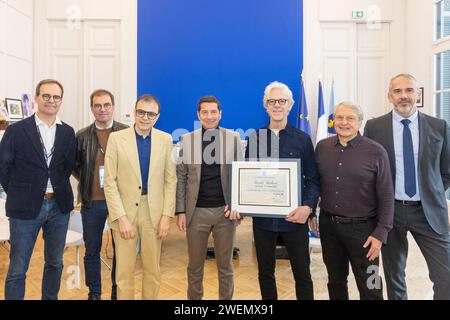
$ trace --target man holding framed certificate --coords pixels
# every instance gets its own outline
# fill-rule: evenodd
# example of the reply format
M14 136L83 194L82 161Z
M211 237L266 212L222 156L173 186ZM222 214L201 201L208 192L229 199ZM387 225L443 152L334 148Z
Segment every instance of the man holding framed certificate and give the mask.
M317 224L313 214L320 192L318 171L316 166L312 141L307 134L289 125L287 119L294 103L292 92L285 84L274 82L266 88L263 102L270 119L269 125L253 133L248 139L246 154L247 164L236 163L234 169L234 178L240 180L233 183L234 203L239 205L231 207L232 211L225 214L231 219L241 219L240 209L243 215L253 215L253 228L258 264L260 290L263 300L277 300L276 282L274 277L276 260L275 252L278 238L282 239L287 249L295 281L297 299L308 300L314 299L313 286L310 271L309 242L309 230L308 221L312 221L311 225L317 232Z

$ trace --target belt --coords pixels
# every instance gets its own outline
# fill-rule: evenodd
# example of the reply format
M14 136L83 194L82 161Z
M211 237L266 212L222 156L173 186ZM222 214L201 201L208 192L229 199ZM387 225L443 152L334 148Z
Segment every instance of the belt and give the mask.
M143 195L143 196L148 194L148 191L143 191L142 190L141 195Z
M365 223L375 218L376 217L362 217L352 218L339 216L328 214L324 214L327 216L335 223L340 224L360 224Z
M421 205L421 201L416 201L400 200L395 200L395 202L400 203L405 206L417 206Z
M55 194L53 193L46 193L44 196L44 200L48 200L55 199Z

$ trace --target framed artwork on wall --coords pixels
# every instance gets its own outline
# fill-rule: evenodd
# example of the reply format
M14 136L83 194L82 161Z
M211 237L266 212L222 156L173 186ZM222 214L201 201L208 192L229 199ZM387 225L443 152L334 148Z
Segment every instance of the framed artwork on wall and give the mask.
M6 108L8 112L10 121L18 121L23 119L24 118L22 104L22 100L18 99L14 99L6 98L5 100Z
M419 90L419 96L417 102L417 108L423 108L424 106L424 87L420 87Z

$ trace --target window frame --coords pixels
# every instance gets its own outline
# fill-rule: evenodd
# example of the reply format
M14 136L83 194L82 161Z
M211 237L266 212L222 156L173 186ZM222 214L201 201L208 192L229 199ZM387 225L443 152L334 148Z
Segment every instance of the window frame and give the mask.
M444 0L435 0L434 5L435 5L434 16L435 39L432 46L433 60L433 106L434 114L437 115L441 113L439 112L437 104L436 106L437 100L437 95L444 93L450 93L450 88L446 89L437 90L437 85L436 81L437 75L437 55L445 52L450 51L450 35L439 39L437 39L437 19L436 12L437 14L436 6Z
M438 23L437 11L436 9L438 4L444 0L435 0L434 5L434 21L433 21L435 33L432 47L433 71L433 107L434 115L437 116L441 115L442 111L438 110L437 101L437 95L444 93L450 93L450 88L446 89L437 90L437 55L449 51L450 53L450 35L442 38L438 38L437 32L438 28L437 22ZM447 203L450 203L450 190L446 192Z
M445 0L435 0L434 3L434 42L436 43L449 41L450 39L450 35L443 37L438 37L437 16L437 5ZM450 12L446 14L444 13L441 17L441 21L444 21L444 16L449 16L450 18Z

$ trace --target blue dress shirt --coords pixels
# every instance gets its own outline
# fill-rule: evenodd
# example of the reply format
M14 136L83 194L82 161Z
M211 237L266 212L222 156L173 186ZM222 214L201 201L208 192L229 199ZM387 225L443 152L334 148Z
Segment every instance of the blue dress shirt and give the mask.
M150 164L151 150L151 135L145 138L138 134L135 130L137 145L140 167L142 186L142 191L146 193L148 188L149 168Z

